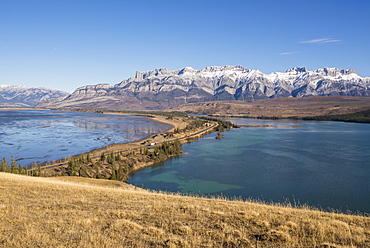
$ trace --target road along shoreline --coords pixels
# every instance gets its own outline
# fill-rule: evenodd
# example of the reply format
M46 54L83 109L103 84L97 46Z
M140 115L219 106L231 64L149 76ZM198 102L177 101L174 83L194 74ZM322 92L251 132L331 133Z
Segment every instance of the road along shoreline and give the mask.
M155 121L166 123L173 127L164 132L155 134L141 140L127 143L109 145L105 147L97 149L62 160L54 161L43 166L38 165L28 169L31 173L42 176L52 176L73 175L107 179L126 180L129 174L144 167L150 166L156 163L165 161L171 157L181 155L181 152L171 153L164 151L165 155L157 154L159 149L166 149L169 145L173 146L177 141L179 144L190 142L207 134L216 131L219 123L213 120L200 120L199 118L188 116L179 116L157 115L151 114L146 116ZM125 115L136 115L131 113L104 112L104 114ZM113 162L109 161L110 165L103 161L109 155L111 160L115 160ZM115 171L120 171L122 166L124 167L120 173L118 178L114 175ZM123 163L122 159L128 163L128 166L116 164ZM122 178L121 173L127 175ZM85 165L90 162L92 165ZM91 168L94 167L96 172ZM95 168L98 166L102 168Z

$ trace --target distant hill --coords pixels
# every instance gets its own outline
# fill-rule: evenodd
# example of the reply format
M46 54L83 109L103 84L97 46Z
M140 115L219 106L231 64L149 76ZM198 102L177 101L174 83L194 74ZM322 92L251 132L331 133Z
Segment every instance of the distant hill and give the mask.
M144 72L137 72L135 77L127 79L116 85L102 84L80 87L71 94L63 98L45 101L37 106L42 107L67 108L91 108L137 110L167 109L181 104L214 101L238 100L246 102L261 99L287 97L298 98L312 96L347 96L370 97L370 77L360 77L354 69L322 68L310 72L303 67L295 67L283 72L276 72L269 74L264 74L256 69L248 69L241 66L212 66L199 70L188 67L173 71L162 68Z
M370 97L333 96L318 96L312 97L295 98L291 97L257 100L249 102L235 101L221 101L197 103L190 103L173 107L165 111L174 111L198 114L245 117L258 118L272 118L303 117L329 115L349 114L370 109Z
M325 115L308 117L304 117L301 119L306 120L311 120L330 121L335 121L350 122L369 123L370 123L370 109L368 109L368 110L345 114L329 115Z
M60 97L66 97L70 93L59 90L50 89L42 87L38 88L33 88L20 85L0 85L0 107L33 107L42 101L53 99Z

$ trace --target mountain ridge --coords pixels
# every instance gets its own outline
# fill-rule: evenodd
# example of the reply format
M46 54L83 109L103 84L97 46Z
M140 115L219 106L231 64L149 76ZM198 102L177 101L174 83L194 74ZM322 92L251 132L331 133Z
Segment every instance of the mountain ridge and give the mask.
M70 94L64 91L52 89L44 87L29 87L22 85L10 85L0 84L0 107L33 107L39 103L43 101L57 98L61 97L63 98Z
M370 97L370 77L362 77L353 69L342 69L325 67L310 71L303 67L294 67L284 72L274 72L266 75L257 69L248 69L241 66L211 66L198 70L188 67L172 71L165 68L161 68L148 71L137 71L135 77L131 77L112 86L108 84L89 85L77 88L73 93L63 99L50 100L40 103L37 107L88 108L105 108L135 110L164 109L186 103L213 101L233 100L248 101L260 99L286 97L329 96L355 96Z

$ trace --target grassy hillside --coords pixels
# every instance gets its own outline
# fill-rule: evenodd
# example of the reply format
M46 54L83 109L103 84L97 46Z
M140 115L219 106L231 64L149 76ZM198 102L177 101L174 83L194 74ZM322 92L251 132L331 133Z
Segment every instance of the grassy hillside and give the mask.
M116 181L69 177L55 178L37 178L4 173L0 173L0 247L370 247L370 218L308 210L259 204L251 202L231 201L220 199L208 199L148 192Z

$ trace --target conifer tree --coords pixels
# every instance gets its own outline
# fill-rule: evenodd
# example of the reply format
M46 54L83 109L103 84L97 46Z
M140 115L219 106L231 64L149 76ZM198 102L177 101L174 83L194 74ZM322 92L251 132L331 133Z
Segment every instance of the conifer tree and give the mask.
M104 161L105 159L105 155L103 151L100 157L100 161Z
M89 164L90 162L91 164L92 160L90 156L88 152L86 159Z
M16 162L16 161L12 155L11 158L11 166L10 171L11 173L18 174L18 166Z
M0 171L3 172L9 172L10 170L8 166L8 161L7 163L5 156L4 158L3 156L2 161L0 165Z

